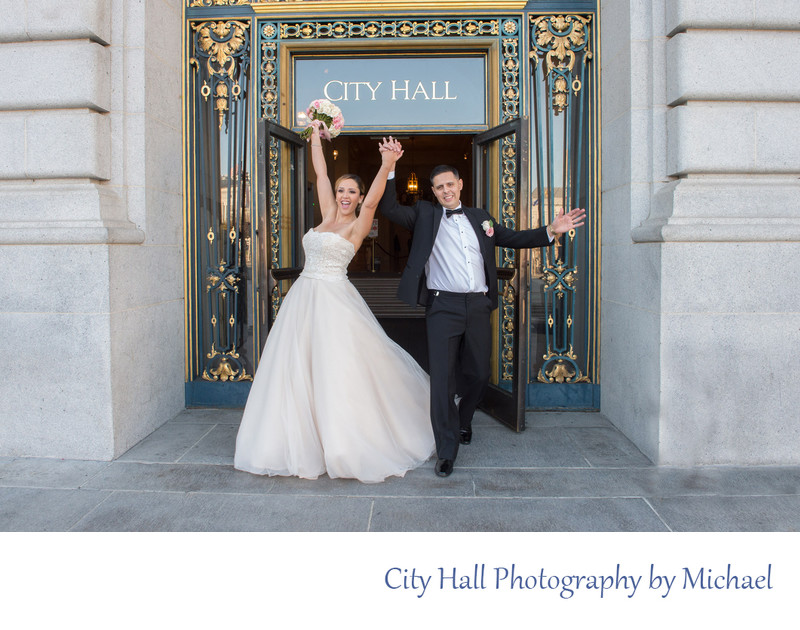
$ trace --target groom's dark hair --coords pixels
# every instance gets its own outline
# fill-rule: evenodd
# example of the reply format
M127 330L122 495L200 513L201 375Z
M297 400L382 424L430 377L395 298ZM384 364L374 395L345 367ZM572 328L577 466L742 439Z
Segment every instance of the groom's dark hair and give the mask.
M431 183L433 183L433 180L437 175L448 172L452 173L456 179L461 179L458 170L454 167L447 165L438 165L431 171L430 178Z

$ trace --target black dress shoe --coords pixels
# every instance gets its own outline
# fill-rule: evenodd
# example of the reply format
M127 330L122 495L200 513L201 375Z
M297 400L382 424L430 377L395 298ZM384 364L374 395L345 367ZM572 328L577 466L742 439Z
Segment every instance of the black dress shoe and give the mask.
M460 440L459 440L461 444L470 444L472 437L472 429L470 428L464 429L466 428L461 428L460 431Z
M436 463L435 468L436 475L442 477L447 477L452 473L453 469L453 460L439 458Z

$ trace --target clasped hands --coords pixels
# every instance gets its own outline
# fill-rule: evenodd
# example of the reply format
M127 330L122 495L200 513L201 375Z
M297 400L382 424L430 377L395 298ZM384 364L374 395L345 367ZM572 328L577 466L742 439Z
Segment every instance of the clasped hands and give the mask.
M403 155L404 151L400 142L389 135L388 140L385 136L379 144L379 148L383 161L391 166L395 164Z

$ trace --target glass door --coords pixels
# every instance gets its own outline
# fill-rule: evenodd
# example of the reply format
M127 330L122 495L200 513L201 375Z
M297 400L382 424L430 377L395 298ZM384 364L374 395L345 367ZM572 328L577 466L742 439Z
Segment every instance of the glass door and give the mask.
M256 247L257 286L256 290L258 354L259 358L268 334L277 314L284 295L303 268L302 236L313 224L312 207L306 203L306 141L296 133L272 121L261 119L258 124L257 150L258 168Z
M525 424L526 363L527 329L525 318L529 280L528 275L529 251L504 248L496 248L498 274L498 309L492 314L492 347L490 381L481 408L504 424L516 431L521 431ZM473 141L474 206L486 209L494 218L497 223L516 230L527 229L529 210L527 206L528 176L527 152L528 118L517 118L477 135Z

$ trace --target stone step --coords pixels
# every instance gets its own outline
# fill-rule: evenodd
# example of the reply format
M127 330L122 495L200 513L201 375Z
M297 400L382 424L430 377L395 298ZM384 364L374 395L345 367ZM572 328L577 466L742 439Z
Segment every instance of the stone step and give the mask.
M399 276L356 276L349 279L362 296L374 314L378 318L398 318L402 319L413 318L424 318L426 310L422 307L411 307L400 300L397 296L397 290L400 280Z

